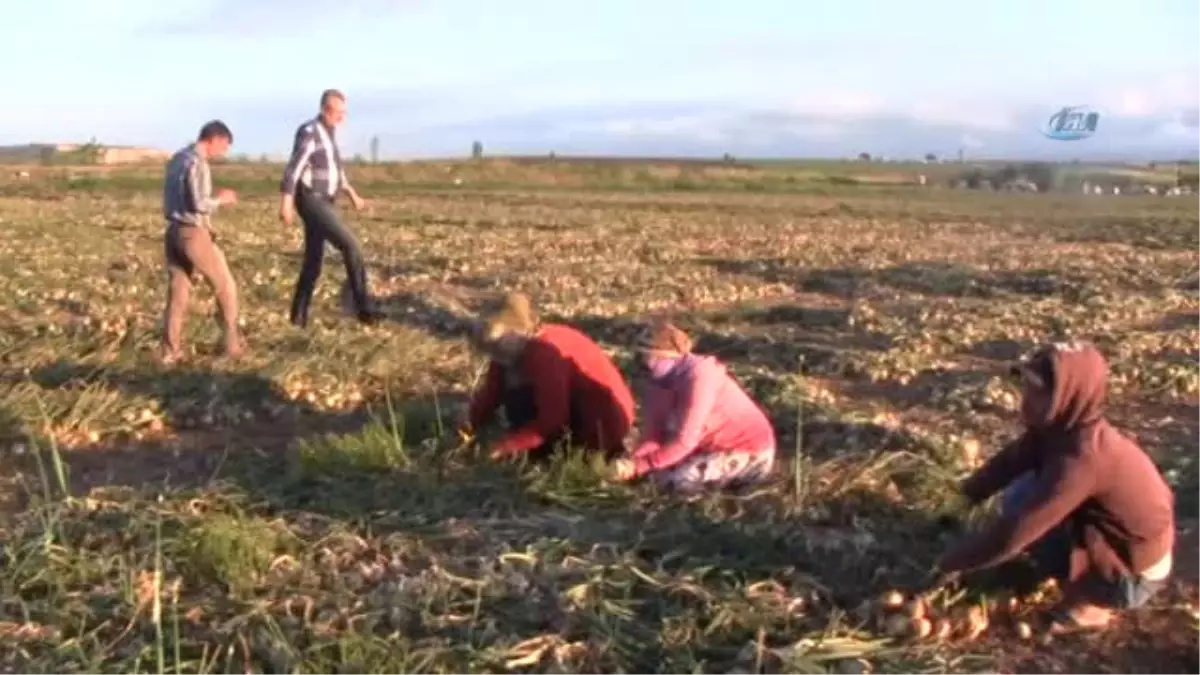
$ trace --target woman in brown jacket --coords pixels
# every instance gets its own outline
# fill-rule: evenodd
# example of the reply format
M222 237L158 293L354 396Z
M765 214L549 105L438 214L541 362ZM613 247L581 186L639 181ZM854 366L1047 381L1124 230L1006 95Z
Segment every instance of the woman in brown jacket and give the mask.
M965 572L995 566L1028 550L1043 571L1063 581L1064 603L1055 616L1054 631L1106 628L1114 609L1136 608L1147 602L1165 583L1171 571L1175 535L1174 496L1150 457L1132 440L1110 425L1104 416L1109 366L1099 351L1087 342L1046 346L1013 369L1023 385L1022 416L1026 429L1023 435L992 458L963 485L964 494L975 504L1008 487L1001 517L984 530L960 542L944 555L939 565L944 580Z

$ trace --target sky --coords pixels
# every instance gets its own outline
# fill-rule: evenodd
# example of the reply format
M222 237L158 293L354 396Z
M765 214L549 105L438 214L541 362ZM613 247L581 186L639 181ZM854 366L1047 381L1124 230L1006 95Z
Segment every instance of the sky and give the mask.
M208 119L221 118L234 130L236 154L283 156L299 123L315 115L320 91L333 86L345 91L350 115L338 138L345 154L367 154L374 136L384 158L461 157L477 139L488 153L776 157L881 155L891 157L949 156L1066 159L1160 159L1200 155L1200 4L1193 0L1146 0L1136 5L1069 0L968 3L957 0L735 0L172 0L47 0L11 2L0 25L0 53L11 98L0 123L0 144L87 141L173 148L185 145ZM1039 133L1049 116L1065 105L1086 105L1102 114L1098 132L1084 141L1054 141Z

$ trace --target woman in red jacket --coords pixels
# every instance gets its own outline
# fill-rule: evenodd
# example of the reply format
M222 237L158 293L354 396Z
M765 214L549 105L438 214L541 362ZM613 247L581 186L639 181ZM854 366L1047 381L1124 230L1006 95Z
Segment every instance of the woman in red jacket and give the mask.
M480 323L473 338L476 348L491 358L484 382L472 398L465 421L469 429L477 429L490 421L498 408L503 407L510 426L509 432L490 447L490 455L495 459L527 453L543 456L550 453L558 441L569 435L570 443L611 456L624 452L624 442L634 419L633 395L612 359L591 339L574 328L559 324L540 324L527 296L511 293L500 311Z

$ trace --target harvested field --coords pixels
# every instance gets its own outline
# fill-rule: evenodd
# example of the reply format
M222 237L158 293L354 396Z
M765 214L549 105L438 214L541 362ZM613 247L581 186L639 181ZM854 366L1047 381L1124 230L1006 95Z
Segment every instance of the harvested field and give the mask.
M1 502L0 669L9 672L1190 672L1197 671L1198 310L1198 208L1195 200L990 194L797 182L734 168L646 183L646 171L622 162L598 176L549 165L520 165L492 181L485 166L362 169L356 181L371 210L347 217L364 247L388 322L364 329L339 312L340 259L328 253L314 327L304 333L287 325L287 306L299 265L301 232L274 219L276 167L215 166L215 180L243 190L243 201L218 216L219 237L240 285L250 356L235 365L218 361L211 294L197 291L188 335L195 354L170 369L153 359L165 286L157 177L140 169L73 176L48 171L0 183ZM891 638L853 612L864 599L920 581L960 521L974 521L955 497L970 447L989 453L1015 433L1015 393L1000 375L1002 365L1042 340L1094 339L1113 363L1111 418L1145 444L1177 490L1182 552L1172 589L1103 636L1022 640L1012 619L997 620L983 637L915 643ZM669 311L698 339L697 351L718 354L773 415L785 459L776 483L751 493L678 498L642 485L608 485L590 462L572 455L546 466L498 465L460 441L449 424L480 371L463 338L471 313L510 288L529 292L547 317L582 327L629 366L628 338L647 313ZM1018 619L1036 616L1053 594L1023 604ZM961 602L997 600L982 591Z

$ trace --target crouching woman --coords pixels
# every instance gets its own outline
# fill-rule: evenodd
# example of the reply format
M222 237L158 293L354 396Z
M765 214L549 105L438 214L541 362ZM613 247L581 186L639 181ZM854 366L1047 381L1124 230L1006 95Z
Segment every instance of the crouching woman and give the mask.
M716 358L692 353L692 342L684 332L668 322L658 320L639 337L637 348L648 373L648 383L643 403L643 427L641 439L631 456L617 460L612 469L614 479L624 481L649 476L665 488L693 493L707 486L724 487L764 481L772 473L775 464L776 442L774 431L767 417Z
M491 358L485 379L471 400L464 423L468 431L483 427L502 408L510 430L489 449L492 459L499 459L528 453L541 458L551 453L560 440L569 439L571 444L612 456L624 451L624 441L632 426L634 405L632 393L612 359L592 339L570 326L540 323L526 295L510 294L501 310L480 322L473 337L474 347Z
M944 555L939 565L943 584L969 571L994 567L1027 551L1041 572L1065 583L1063 603L1052 616L1051 631L1098 630L1108 626L1114 610L1136 608L1150 600L1165 584L1171 572L1175 530L1173 493L1148 455L1135 442L1110 424L1104 416L1108 376L1108 363L1093 345L1083 343L1048 345L1013 369L1023 388L1021 414L1026 431L967 480L962 489L971 502L979 503L1004 490L1002 516L983 530L959 542Z

